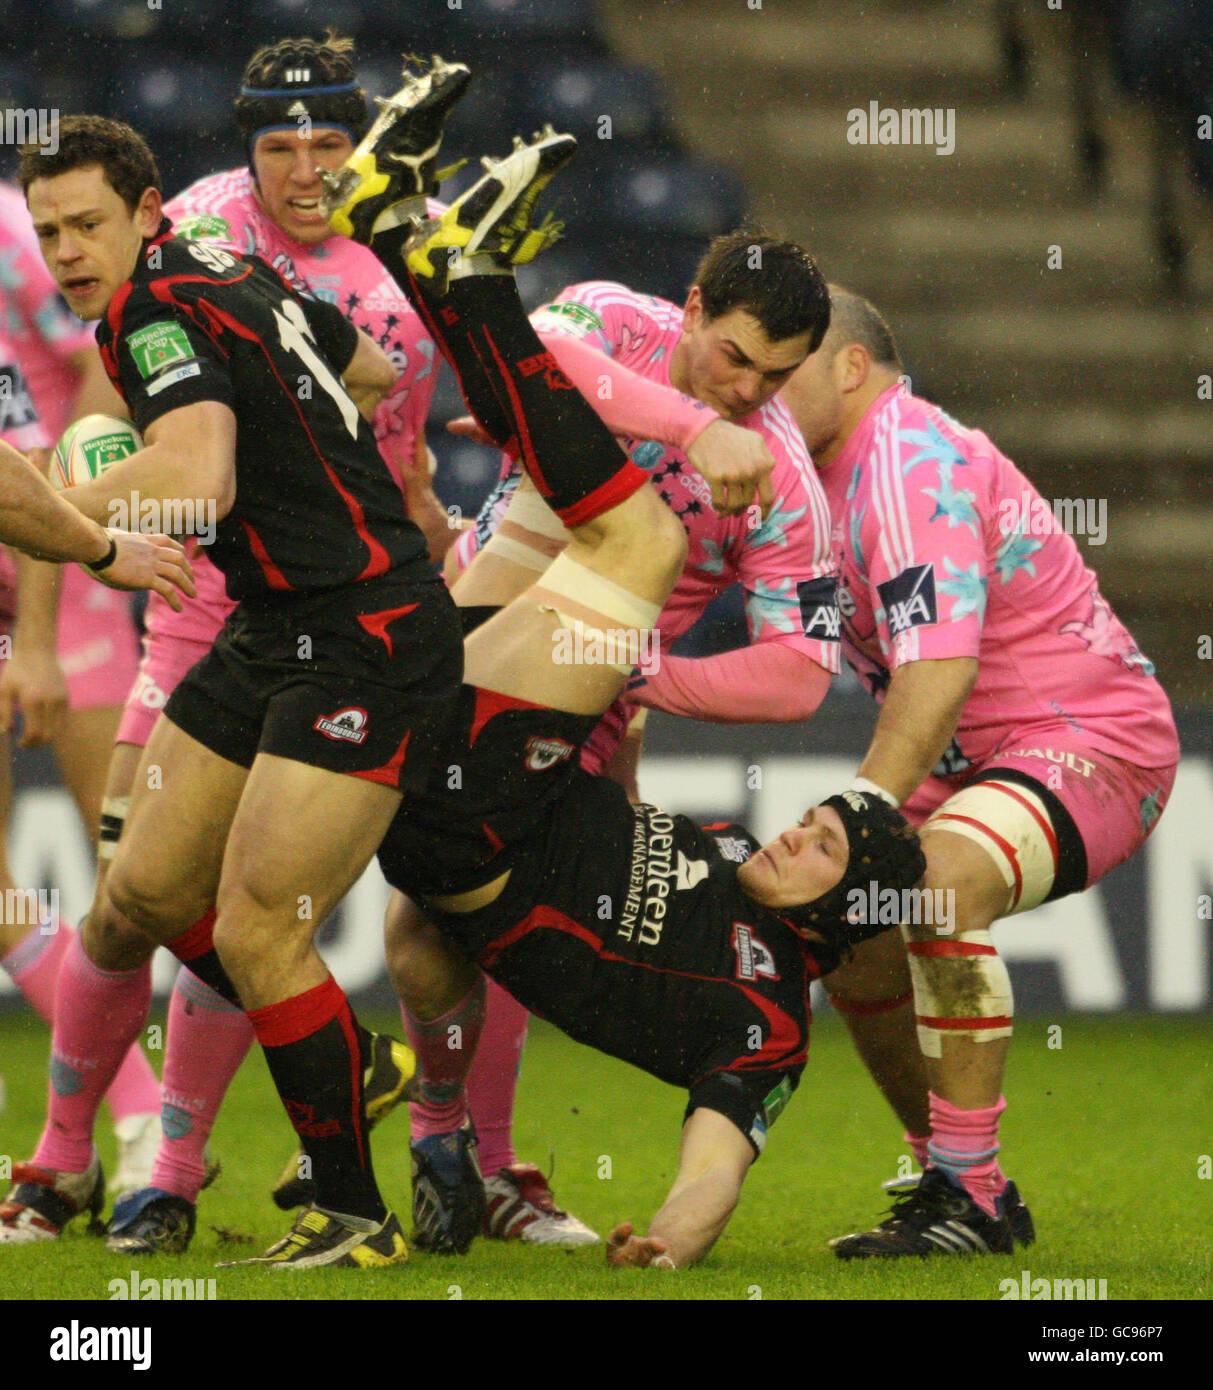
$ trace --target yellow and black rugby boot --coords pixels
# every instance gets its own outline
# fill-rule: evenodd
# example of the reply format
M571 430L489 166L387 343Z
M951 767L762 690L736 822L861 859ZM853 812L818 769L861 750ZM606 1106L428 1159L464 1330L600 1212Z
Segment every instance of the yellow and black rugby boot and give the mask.
M531 226L536 200L556 172L570 161L578 146L574 137L546 127L528 143L515 136L513 151L502 160L482 159L486 173L439 217L420 224L403 249L408 269L428 293L444 295L451 279L461 275L505 270L530 261L560 237L564 226L549 215L539 226Z
M334 173L321 173L324 212L333 230L368 245L383 212L408 199L411 213L425 217L425 198L435 195L440 179L437 158L447 117L468 86L472 73L465 65L447 63L436 54L430 67L412 71L422 60L406 57L401 88L392 98L376 98L380 114L346 163Z
M407 1261L408 1248L397 1218L390 1211L381 1224L346 1216L340 1217L313 1206L300 1213L288 1235L270 1247L263 1255L235 1261L222 1262L216 1267L259 1266L282 1270L304 1270L322 1267L384 1267Z
M413 1089L417 1068L415 1053L406 1044L386 1034L372 1034L371 1062L364 1074L364 1107L368 1130L373 1128L393 1111L400 1102L414 1098ZM310 1176L304 1176L306 1168L302 1149L296 1147L271 1194L272 1200L283 1211L311 1205L315 1197L315 1186Z

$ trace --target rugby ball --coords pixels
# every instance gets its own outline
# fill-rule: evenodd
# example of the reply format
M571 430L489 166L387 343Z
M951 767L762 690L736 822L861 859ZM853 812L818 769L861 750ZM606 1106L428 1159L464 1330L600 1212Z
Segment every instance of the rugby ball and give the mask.
M132 421L101 414L93 414L76 421L66 429L56 445L51 461L51 480L56 487L65 488L89 481L103 473L108 467L142 448L144 442Z

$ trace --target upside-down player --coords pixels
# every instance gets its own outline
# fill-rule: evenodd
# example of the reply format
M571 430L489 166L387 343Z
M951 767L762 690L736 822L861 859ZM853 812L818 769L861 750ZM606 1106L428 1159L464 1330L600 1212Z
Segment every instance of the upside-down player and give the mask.
M615 702L580 752L582 767L616 777L635 799L644 714L649 707L712 722L794 722L812 716L839 665L838 625L827 505L796 427L775 393L824 334L828 316L827 288L810 256L798 245L749 230L715 239L701 262L685 309L610 281L571 285L530 317L540 339L657 489L688 533L687 561L659 621L660 659ZM467 1106L477 1137L487 1196L486 1235L541 1244L578 1244L591 1238L585 1227L555 1208L538 1168L515 1161L511 1138L513 1102L528 1013L490 979L483 1027L467 1085ZM774 504L767 516L719 517L692 462L714 438L739 424L753 432L771 452ZM750 643L700 660L670 655L670 645L691 627L710 601L735 583L743 586ZM508 454L503 474L475 521L446 556L448 577L455 575L499 527L522 473ZM406 906L396 898L388 915L388 968L400 998L425 1008L424 991L409 966ZM443 1106L414 1102L410 1108L414 1132L449 1133L463 1114L462 1098ZM463 585L464 602L476 605L478 587L492 583L492 556ZM530 562L537 565L564 541L559 531ZM419 1025L409 1021L410 1038L419 1043Z
M896 345L880 313L862 298L834 287L832 324L824 344L784 389L822 475L839 550L844 652L882 707L858 780L921 825L929 889L955 890L954 932L914 924L869 942L829 982L862 1055L897 1112L925 1173L878 1228L833 1241L840 1258L1002 1252L1034 1239L1033 1222L998 1162L1003 1073L1013 1027L1010 976L989 935L993 922L1091 886L1141 846L1167 803L1179 748L1169 702L1149 663L1099 592L1096 577L1029 481L987 438L903 389Z
M575 752L622 689L684 564L687 543L682 525L543 348L519 303L508 265L527 244L534 197L574 148L572 138L549 133L514 151L440 217L415 231L372 195L360 201L378 214L371 244L390 266L406 263L410 289L457 374L472 410L502 446L513 439L529 478L459 589L492 557L494 578L463 611L467 627L487 618L466 641L466 676L453 726L426 791L405 801L380 850L380 863L393 885L421 899L441 931L418 925L413 949L434 981L433 1011L475 1025L484 967L524 1004L575 1037L690 1090L678 1178L645 1237L620 1225L607 1247L612 1263L667 1266L694 1263L712 1246L736 1204L742 1181L798 1080L806 1056L809 982L834 964L847 941L846 892L874 880L909 888L922 872L921 852L902 816L874 799L852 791L821 804L762 850L740 825L707 827L631 802L620 784L582 771ZM448 1050L444 1029L422 1042L421 1069L456 1085L470 1049ZM710 479L714 503L725 513L745 507L751 492L743 476ZM562 662L559 638L569 632L600 645L600 661ZM545 543L564 523L572 537L549 566ZM462 769L458 787L445 774L452 764ZM462 255L448 283L451 250ZM543 519L541 495L556 513Z

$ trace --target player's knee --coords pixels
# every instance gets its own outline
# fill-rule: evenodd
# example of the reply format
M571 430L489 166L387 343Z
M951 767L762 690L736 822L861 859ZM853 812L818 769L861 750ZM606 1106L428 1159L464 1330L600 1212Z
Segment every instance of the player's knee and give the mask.
M929 899L934 912L927 914L937 920L930 922L920 921L906 924L915 936L954 935L968 931L986 930L1006 909L1007 890L995 864L977 845L952 833L926 831L921 841L927 867L921 890Z
M174 883L169 879L149 870L147 864L134 863L128 858L118 858L110 869L106 881L106 894L114 909L139 931L163 940L165 931L186 915L181 912Z
M117 910L107 893L99 893L94 902L93 907L80 924L81 943L86 955L98 968L115 972L135 970L151 957L155 949L155 943Z

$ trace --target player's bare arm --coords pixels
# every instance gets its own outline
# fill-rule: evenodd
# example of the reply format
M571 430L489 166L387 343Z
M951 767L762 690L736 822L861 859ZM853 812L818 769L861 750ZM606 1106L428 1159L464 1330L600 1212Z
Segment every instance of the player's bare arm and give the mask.
M398 379L398 373L385 352L360 327L354 355L342 374L342 382L364 418L369 421L378 405Z
M947 747L977 676L978 662L972 657L937 660L919 660L902 665L893 673L868 752L858 774L894 795L900 802L906 800L927 777Z
M690 1116L683 1129L679 1170L668 1197L651 1222L647 1236L635 1235L629 1222L616 1227L606 1242L606 1263L618 1267L687 1267L707 1254L723 1230L737 1204L743 1182L755 1156L752 1146L735 1124L714 1110L699 1108Z
M0 540L38 559L81 563L106 584L123 589L149 588L161 594L175 608L181 608L177 590L193 596L192 572L181 546L164 535L145 536L104 529L63 500L21 454L0 442Z
M149 499L168 504L187 498L214 504L213 516L205 517L206 522L223 520L235 502L236 480L235 468L236 418L231 409L221 402L209 400L186 405L166 413L149 425L145 434L146 447L122 460L88 483L64 491L65 498L86 515L100 522L110 522L116 514L111 504L118 503L134 512L129 499L137 493L142 504Z
M63 572L59 565L40 562L17 550L14 556L18 575L17 602L12 631L13 644L9 659L0 666L0 702L7 711L15 705L21 709L23 729L20 746L39 746L53 740L64 727L68 711L68 689L57 655L58 596Z

